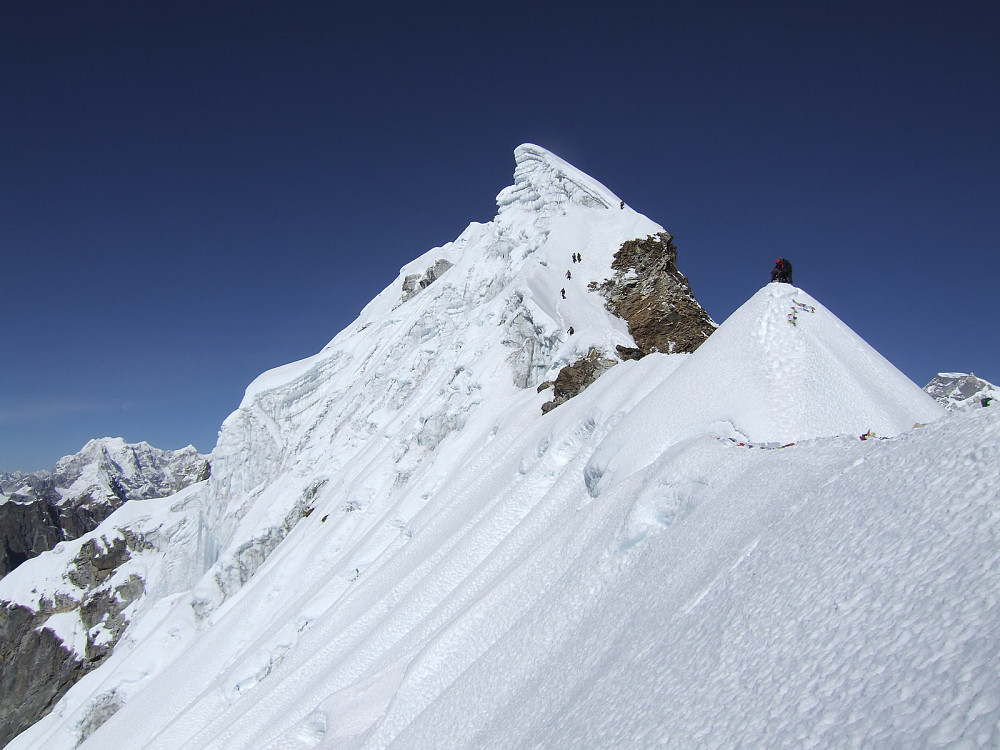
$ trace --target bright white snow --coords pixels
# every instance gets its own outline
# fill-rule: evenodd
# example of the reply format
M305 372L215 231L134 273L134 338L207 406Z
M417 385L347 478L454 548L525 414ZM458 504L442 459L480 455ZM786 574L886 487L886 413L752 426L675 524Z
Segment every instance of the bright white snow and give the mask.
M164 542L141 560L150 583L128 633L108 662L76 685L48 716L10 744L14 748L72 748L103 708L124 705L82 747L231 748L560 748L997 745L1000 741L1000 596L1000 408L945 412L803 290L775 283L758 292L693 355L655 355L615 366L583 393L543 417L537 385L589 350L632 341L585 285L609 275L611 257L622 241L660 231L599 184L536 146L518 148L515 186L500 193L498 218L417 259L317 356L261 375L222 429L210 480L131 518L124 507L101 528L133 523ZM0 597L30 569L46 580L58 577L58 554L47 552L0 582ZM402 281L443 259L455 265L403 303ZM885 439L858 440L869 429Z

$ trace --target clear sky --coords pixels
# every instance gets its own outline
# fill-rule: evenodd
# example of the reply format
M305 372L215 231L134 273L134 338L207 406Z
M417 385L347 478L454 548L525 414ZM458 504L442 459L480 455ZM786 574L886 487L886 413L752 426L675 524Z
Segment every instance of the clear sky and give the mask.
M512 182L514 147L537 142L589 174L677 236L678 262L702 304L720 322L764 284L778 255L792 259L796 280L921 387L938 371L966 371L1000 383L997 240L1000 229L1000 3L992 2L383 3L297 2L57 2L17 0L0 4L0 253L3 287L0 327L0 470L46 469L93 437L118 436L167 448L213 449L218 428L256 374L317 352L415 257L456 237L469 222L493 218L495 193Z

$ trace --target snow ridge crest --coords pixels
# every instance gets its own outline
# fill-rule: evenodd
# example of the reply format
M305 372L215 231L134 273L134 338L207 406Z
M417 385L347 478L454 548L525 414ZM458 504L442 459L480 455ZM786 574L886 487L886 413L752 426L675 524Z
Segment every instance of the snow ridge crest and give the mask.
M526 143L515 148L515 183L499 193L496 199L501 215L515 206L536 211L544 211L568 202L576 203L587 207L608 209L619 203L619 198L605 186L545 149L534 144Z

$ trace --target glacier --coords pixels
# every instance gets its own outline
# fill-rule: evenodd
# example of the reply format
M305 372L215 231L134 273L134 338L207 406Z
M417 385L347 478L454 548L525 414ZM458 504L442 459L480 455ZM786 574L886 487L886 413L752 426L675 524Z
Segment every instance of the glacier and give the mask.
M562 368L595 351L607 356L636 342L589 285L606 280L620 244L664 231L601 184L537 145L517 148L514 185L499 192L497 218L416 259L318 354L260 375L222 427L208 479L167 498L127 503L90 534L27 561L0 581L0 598L36 607L67 587L65 565L88 543L107 544L126 532L143 541L111 580L141 576L145 592L125 608L131 623L107 660L76 683L46 716L9 743L11 748L431 748L997 745L1000 741L997 602L1000 589L1000 409L945 410L803 289L783 284L764 285L694 352L620 361L577 396L543 415L547 384ZM79 645L80 625L61 612L48 627Z

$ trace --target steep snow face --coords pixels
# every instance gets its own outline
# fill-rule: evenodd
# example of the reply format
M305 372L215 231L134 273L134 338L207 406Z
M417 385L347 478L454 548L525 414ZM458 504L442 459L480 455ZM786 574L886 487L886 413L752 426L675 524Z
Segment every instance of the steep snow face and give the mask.
M220 500L234 499L237 504L263 491L283 472L288 472L280 499L272 498L271 510L282 518L290 511L288 486L296 487L300 497L318 482L352 486L353 500L366 505L374 496L389 497L407 484L427 454L449 437L461 432L485 400L504 402L520 389L532 388L593 348L613 354L616 345L633 345L625 324L605 309L603 297L587 290L588 283L608 278L613 255L625 240L661 232L661 227L626 207L607 188L544 149L527 143L516 150L515 184L498 194L499 215L491 224L472 224L456 241L430 251L402 269L396 281L369 304L357 320L314 357L267 372L249 386L240 409L225 422L213 458L212 489ZM225 501L207 510L220 545L225 546L236 532L233 522L241 512ZM422 289L413 278L431 281Z
M212 479L199 493L142 521L138 536L153 540L154 553L178 537L177 552L164 567L147 561L146 591L162 595L165 588L202 578L179 605L203 623L229 598L240 591L301 521L320 509L380 519L389 526L373 536L367 555L377 555L406 536L409 520L431 498L450 472L433 459L445 455L466 456L486 440L498 414L524 396L537 416L544 400L532 388L593 349L613 353L616 345L632 346L626 324L606 311L603 298L586 287L610 276L612 257L624 241L661 232L663 228L626 207L605 187L544 149L526 144L515 151L515 182L498 196L499 215L489 224L471 224L455 242L433 249L401 269L396 281L364 309L358 319L313 357L265 373L249 386L239 409L226 420L212 456ZM74 708L83 712L79 727L90 727L139 686L116 687L113 700L99 696ZM50 616L47 626L81 651L72 630ZM73 572L47 574L46 596ZM150 594L130 605L129 612L144 613L150 605ZM349 576L358 564L351 555L343 561ZM116 649L118 660L131 647L128 641ZM39 605L39 593L31 594L25 604ZM74 590L75 601L90 595Z

